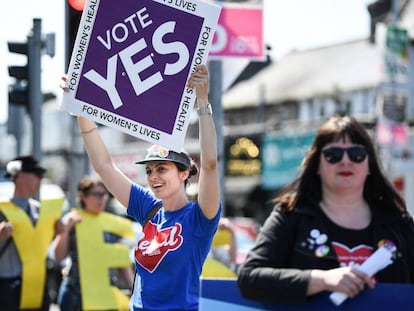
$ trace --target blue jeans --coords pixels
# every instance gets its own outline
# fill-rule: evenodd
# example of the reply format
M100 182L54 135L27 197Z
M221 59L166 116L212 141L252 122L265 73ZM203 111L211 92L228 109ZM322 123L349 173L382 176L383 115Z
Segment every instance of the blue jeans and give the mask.
M68 278L64 278L61 283L59 289L58 297L57 298L57 302L60 308L60 311L82 311L82 303L81 299L80 286L75 286L77 285L72 284Z
M0 310L5 311L23 311L19 309L21 294L21 280L20 276L15 278L0 278ZM48 311L50 303L47 289L47 285L45 288L44 295L42 303L42 307L38 309L32 309L30 310Z

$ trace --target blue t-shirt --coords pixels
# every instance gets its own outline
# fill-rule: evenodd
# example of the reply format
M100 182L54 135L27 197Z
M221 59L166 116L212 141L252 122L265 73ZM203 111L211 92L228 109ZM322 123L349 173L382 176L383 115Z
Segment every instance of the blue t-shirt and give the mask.
M135 262L137 270L133 294L131 298L131 310L198 310L200 278L202 268L210 249L213 237L216 232L221 212L221 204L218 212L214 219L210 220L204 216L197 202L191 202L177 211L169 212L161 208L147 224L144 229L144 236L138 241L135 251ZM132 185L127 213L142 224L146 216L153 207L162 202L155 198L150 191L137 185Z

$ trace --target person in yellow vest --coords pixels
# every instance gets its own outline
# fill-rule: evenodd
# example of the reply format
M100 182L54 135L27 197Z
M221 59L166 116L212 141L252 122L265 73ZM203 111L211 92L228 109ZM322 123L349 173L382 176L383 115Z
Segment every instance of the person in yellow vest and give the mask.
M51 236L56 229L61 227L59 221L53 223L54 219L46 217L51 221L46 224L42 220L42 226L37 226L41 212L40 202L33 198L39 191L41 181L47 171L32 155L15 158L7 163L5 178L11 178L14 184L14 195L8 202L0 202L0 309L4 311L16 311L28 309L45 311L49 309L49 299L46 278L46 252L41 256L47 245L38 248L38 252L30 253L31 248L25 247L24 239L31 240L31 236L26 233L37 233L34 228L46 226L54 228L50 232ZM27 287L32 285L27 282L33 281L38 288L30 293L23 284L22 278L25 274ZM41 259L27 261L28 256L33 257L33 255ZM45 244L51 241L47 241L47 237L39 237L38 240L43 240ZM31 244L37 244L33 240Z
M86 308L82 300L80 264L81 256L78 247L77 237L75 229L75 225L82 221L82 217L81 210L89 214L99 216L105 209L109 196L108 192L102 181L98 178L87 175L78 182L78 199L81 209L74 208L61 219L64 225L64 230L56 236L53 247L56 260L60 262L66 258L68 263L64 270L62 284L61 282L57 301L61 311L80 311ZM123 282L127 285L129 290L132 289L134 274L131 263L131 267L116 269L110 269L110 273L111 283L116 283L118 275L123 278ZM112 243L117 243L121 239L116 235L108 232L104 232L104 236L105 242ZM95 278L94 288L101 286L99 278ZM96 261L100 260L101 254L96 254ZM94 224L98 222L98 218L95 219Z

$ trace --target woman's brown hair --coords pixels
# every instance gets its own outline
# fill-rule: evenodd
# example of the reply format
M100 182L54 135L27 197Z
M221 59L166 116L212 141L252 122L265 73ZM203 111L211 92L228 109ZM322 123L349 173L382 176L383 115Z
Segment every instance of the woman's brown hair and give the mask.
M319 129L310 148L305 157L302 163L298 177L282 191L280 195L273 200L279 208L286 211L291 210L299 205L305 205L311 207L317 206L322 199L322 190L320 177L318 173L319 165L319 161L322 149L328 144L348 137L353 144L361 145L366 148L368 155L369 174L365 182L363 194L365 200L371 207L381 209L392 209L403 214L407 213L405 202L397 192L386 177L378 159L373 142L366 129L355 118L348 116L334 116L327 120Z

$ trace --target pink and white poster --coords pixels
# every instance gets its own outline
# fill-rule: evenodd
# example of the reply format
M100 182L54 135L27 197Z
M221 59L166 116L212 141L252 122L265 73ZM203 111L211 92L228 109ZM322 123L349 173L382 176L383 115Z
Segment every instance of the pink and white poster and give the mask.
M263 8L262 4L258 4L256 3L244 4L229 4L223 3L223 5L210 52L210 59L237 58L242 58L254 60L266 60L263 33Z

